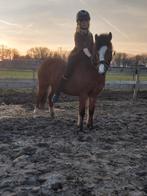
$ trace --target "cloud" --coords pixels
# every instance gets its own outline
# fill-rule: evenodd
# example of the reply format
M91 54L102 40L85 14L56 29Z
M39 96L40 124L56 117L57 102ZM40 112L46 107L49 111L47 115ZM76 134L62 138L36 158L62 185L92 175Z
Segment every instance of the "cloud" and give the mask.
M22 27L21 26L21 25L13 23L0 19L0 23L10 26Z
M128 35L121 31L118 27L113 24L107 19L104 17L102 17L100 16L102 20L110 26L122 36L127 39L129 39Z
M147 4L147 0L111 0L107 1L101 0L43 0L12 0L7 0L1 1L0 12L0 36L4 39L9 43L13 44L17 43L18 48L26 48L32 45L45 44L50 46L59 45L61 46L66 44L73 45L73 35L76 27L76 23L75 18L77 12L81 9L85 9L90 12L91 18L91 26L92 32L103 32L111 30L115 34L114 38L114 42L118 43L118 50L120 46L120 48L124 49L130 48L131 51L131 45L127 45L128 41L132 43L137 42L135 45L137 49L138 47L137 43L147 42L147 36L146 20L147 14L146 10ZM141 49L146 48L146 45L141 45ZM120 45L119 42L125 43L124 45ZM136 48L133 45L132 48Z

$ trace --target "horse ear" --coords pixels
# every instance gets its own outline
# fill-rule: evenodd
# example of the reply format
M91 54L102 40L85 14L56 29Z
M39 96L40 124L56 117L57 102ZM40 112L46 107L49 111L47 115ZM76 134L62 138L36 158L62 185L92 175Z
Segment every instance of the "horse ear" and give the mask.
M98 36L99 35L95 34L95 40L97 40Z
M113 33L109 32L109 39L111 42L112 38L112 34Z

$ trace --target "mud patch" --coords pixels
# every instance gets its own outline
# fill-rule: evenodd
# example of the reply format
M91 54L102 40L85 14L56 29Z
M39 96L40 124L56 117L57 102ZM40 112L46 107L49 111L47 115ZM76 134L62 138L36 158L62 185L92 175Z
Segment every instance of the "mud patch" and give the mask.
M27 103L23 104L10 105L0 104L0 195L5 196L23 196L27 195L32 196L40 195L55 196L99 196L112 195L143 196L147 195L147 100L143 99L133 103L128 100L98 100L97 105L94 122L95 128L91 131L85 128L85 132L77 135L77 129L76 124L78 108L78 102L73 102L59 103L56 112L56 118L52 121L47 110L42 114L34 117L32 111L33 105Z

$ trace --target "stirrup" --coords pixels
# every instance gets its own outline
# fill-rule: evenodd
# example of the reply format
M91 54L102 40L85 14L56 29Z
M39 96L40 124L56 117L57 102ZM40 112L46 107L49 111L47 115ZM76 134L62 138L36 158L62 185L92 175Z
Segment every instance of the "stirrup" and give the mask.
M55 103L58 101L60 96L55 94L52 99L52 102Z

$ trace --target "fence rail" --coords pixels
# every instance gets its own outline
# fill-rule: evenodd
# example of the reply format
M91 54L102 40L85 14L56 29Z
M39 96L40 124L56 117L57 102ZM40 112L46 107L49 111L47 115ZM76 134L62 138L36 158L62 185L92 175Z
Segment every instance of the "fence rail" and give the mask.
M39 66L43 61L44 60L33 60L29 59L25 60L21 60L17 60L9 61L11 60L0 61L0 88L5 88L5 89L9 88L17 89L26 88L35 89L37 85L37 81L35 76L38 68ZM130 80L122 80L124 79L116 80L107 80L106 83L106 89L114 89L123 90L121 89L130 90L134 90L135 94L137 94L138 89L140 89L147 90L147 68L143 67L139 69L139 65L136 69L135 65L134 67L111 67L108 72L108 76L110 74L117 76L119 75L122 76L128 75L130 76ZM30 74L28 78L23 77L19 76L19 78L11 76L11 72L22 72L24 73L28 71ZM9 73L9 77L5 77L3 73L3 72L7 72ZM146 77L145 81L139 79L143 76Z
M8 60L0 61L0 70L34 70L38 69L39 65L43 62L43 60L37 59L38 60L26 59L27 60L21 59L23 60Z
M27 88L29 89L33 89L37 87L37 80L31 79L0 79L0 89L23 89ZM106 81L106 84L105 89L116 90L133 90L136 84L136 82L134 81ZM147 81L142 81L141 83L140 81L139 88L141 90L147 90Z

